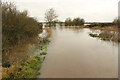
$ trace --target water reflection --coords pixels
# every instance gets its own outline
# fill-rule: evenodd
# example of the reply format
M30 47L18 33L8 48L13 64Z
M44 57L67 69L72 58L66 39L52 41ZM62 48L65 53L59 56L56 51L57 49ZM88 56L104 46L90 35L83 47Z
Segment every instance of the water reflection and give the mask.
M48 47L48 53L46 58L42 66L41 71L41 75L37 77L44 78L117 78L118 74L118 69L117 65L118 57L118 49L117 45L113 45L109 42L107 42L90 37L88 33L92 31L88 29L79 29L77 32L75 29L67 28L58 28L56 29L52 29L51 43Z

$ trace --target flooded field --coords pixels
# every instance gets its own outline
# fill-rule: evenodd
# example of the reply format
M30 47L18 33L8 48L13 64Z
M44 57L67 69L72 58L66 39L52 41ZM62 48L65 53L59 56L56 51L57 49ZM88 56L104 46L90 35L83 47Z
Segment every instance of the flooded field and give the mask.
M113 43L108 41L104 41L97 38L93 38L89 36L89 33L94 32L92 33L97 33L101 32L99 30L94 31L86 28L82 29L63 28L55 28L57 29L52 29L51 43L50 44L48 47L48 53L40 71L41 75L37 77L42 78L117 78L118 74L118 47L117 43Z

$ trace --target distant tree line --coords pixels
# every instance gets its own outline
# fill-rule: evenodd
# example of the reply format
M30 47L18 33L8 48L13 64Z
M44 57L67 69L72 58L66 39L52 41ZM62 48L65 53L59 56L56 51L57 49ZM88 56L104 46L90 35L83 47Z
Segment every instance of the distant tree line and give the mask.
M72 20L71 18L67 18L65 21L65 26L79 26L84 25L85 21L84 19L77 17L79 18L75 18Z
M104 27L111 26L118 25L119 28L120 26L120 22L117 18L112 21L114 22L109 22L107 23L103 22L101 23L97 22L89 23L87 24L91 24L87 26L91 27L95 27L97 26Z
M12 46L16 45L21 44L26 41L26 43L29 39L30 41L30 38L37 36L39 32L39 29L41 29L42 23L40 23L35 19L31 17L29 17L27 11L21 11L17 10L16 6L12 3L3 2L0 6L2 7L2 45L3 49L7 47L8 46Z
M87 26L91 27L95 27L98 26L102 27L109 26L113 26L115 24L111 23L89 23L91 24Z

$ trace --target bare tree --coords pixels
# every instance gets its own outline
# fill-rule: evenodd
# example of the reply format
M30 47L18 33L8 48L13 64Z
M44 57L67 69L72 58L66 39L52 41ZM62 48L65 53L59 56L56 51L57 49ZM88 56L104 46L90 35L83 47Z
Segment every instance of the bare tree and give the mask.
M49 9L47 12L46 10L45 17L46 22L48 22L50 27L52 23L56 20L58 16L53 8Z

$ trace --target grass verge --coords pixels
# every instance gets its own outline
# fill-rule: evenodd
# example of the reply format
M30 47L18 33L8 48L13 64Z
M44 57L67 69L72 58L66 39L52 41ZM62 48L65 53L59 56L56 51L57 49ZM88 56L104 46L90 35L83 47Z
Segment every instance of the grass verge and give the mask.
M38 75L40 74L39 71L41 67L41 62L42 64L41 59L39 56L35 56L35 57L27 59L20 64L15 65L10 67L11 68L5 68L1 69L3 70L2 74L2 78L5 79L11 79L11 80L20 78L21 79L30 78L34 78Z

